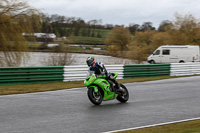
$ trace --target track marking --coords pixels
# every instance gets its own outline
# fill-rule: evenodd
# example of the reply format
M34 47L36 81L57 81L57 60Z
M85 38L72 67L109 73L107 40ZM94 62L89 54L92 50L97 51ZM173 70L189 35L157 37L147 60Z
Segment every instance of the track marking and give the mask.
M152 127L159 126L167 125L172 124L184 122L196 120L200 120L200 117L196 118L194 118L182 120L169 122L156 124L143 126L131 128L124 129L111 131L105 132L102 133L113 133L123 131L134 130L139 129Z

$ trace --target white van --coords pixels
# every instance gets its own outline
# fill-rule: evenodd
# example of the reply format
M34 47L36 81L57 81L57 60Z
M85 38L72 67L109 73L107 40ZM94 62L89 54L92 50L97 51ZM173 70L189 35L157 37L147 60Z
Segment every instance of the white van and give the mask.
M199 56L199 46L195 45L164 45L166 46L161 46L154 51L154 53L147 58L147 61L152 64L159 63L176 63L193 62L200 61Z

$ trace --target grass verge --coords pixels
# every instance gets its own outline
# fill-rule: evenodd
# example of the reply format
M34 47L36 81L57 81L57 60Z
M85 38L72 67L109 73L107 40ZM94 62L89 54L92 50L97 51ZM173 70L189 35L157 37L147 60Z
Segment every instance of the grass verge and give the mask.
M41 92L48 91L52 91L66 89L81 87L84 87L83 81L72 81L70 82L59 82L41 83L30 84L16 85L0 85L0 95L20 94L26 93ZM141 78L123 79L117 81L120 83L125 83L138 82L149 81L165 79L173 78L177 78L178 77L163 76L161 77L153 77L145 78ZM183 77L185 76L180 76Z
M64 82L60 82L62 81L58 82L42 83L27 84L19 85L1 85L0 88L0 95L4 95L17 94L32 93L37 92L52 91L66 89L81 87L85 86L83 85L83 81Z

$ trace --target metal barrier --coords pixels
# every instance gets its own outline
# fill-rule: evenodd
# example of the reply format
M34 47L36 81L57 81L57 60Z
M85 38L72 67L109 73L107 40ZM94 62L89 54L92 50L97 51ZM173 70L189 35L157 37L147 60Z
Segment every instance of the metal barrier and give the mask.
M64 66L64 81L73 81L84 80L87 76L87 75L89 68L87 65L79 65L77 66ZM118 79L123 79L123 66L125 65L105 65L106 68L108 72L118 72L119 76L118 74Z
M176 76L191 75L200 74L200 62L192 62L188 63L171 63L170 77L171 76Z
M63 71L63 66L52 67L50 66L48 67L0 67L0 85L4 85L9 84L9 85L14 84L21 84L42 82L59 81L63 81L64 76L63 75L64 69Z
M169 76L170 74L170 64L146 64L144 65L125 65L124 68L124 78L130 78L143 77L147 77L164 76Z
M60 66L38 67L0 67L0 85L13 84L20 84L35 83L59 81L72 81L83 80L87 77L87 73L89 69L88 66L84 65L80 65L76 66ZM108 71L109 72L113 73L114 72L118 72L118 79L134 78L141 77L167 76L192 75L196 74L200 74L200 62L196 62L192 63L183 63L161 64L150 64L140 65L136 64L132 65L105 65L105 66Z

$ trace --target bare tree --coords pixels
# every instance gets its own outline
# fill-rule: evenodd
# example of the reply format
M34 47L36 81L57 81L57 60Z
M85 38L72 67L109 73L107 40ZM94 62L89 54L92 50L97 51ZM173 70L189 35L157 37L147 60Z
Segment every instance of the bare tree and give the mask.
M54 48L55 52L50 54L50 56L42 61L42 64L46 66L62 66L69 65L75 62L74 61L74 60L71 54L68 52L69 50L68 48L61 46L56 47Z
M42 64L44 64L46 66L63 66L72 64L74 62L71 55L68 53L51 53L49 57L47 59L43 60Z

